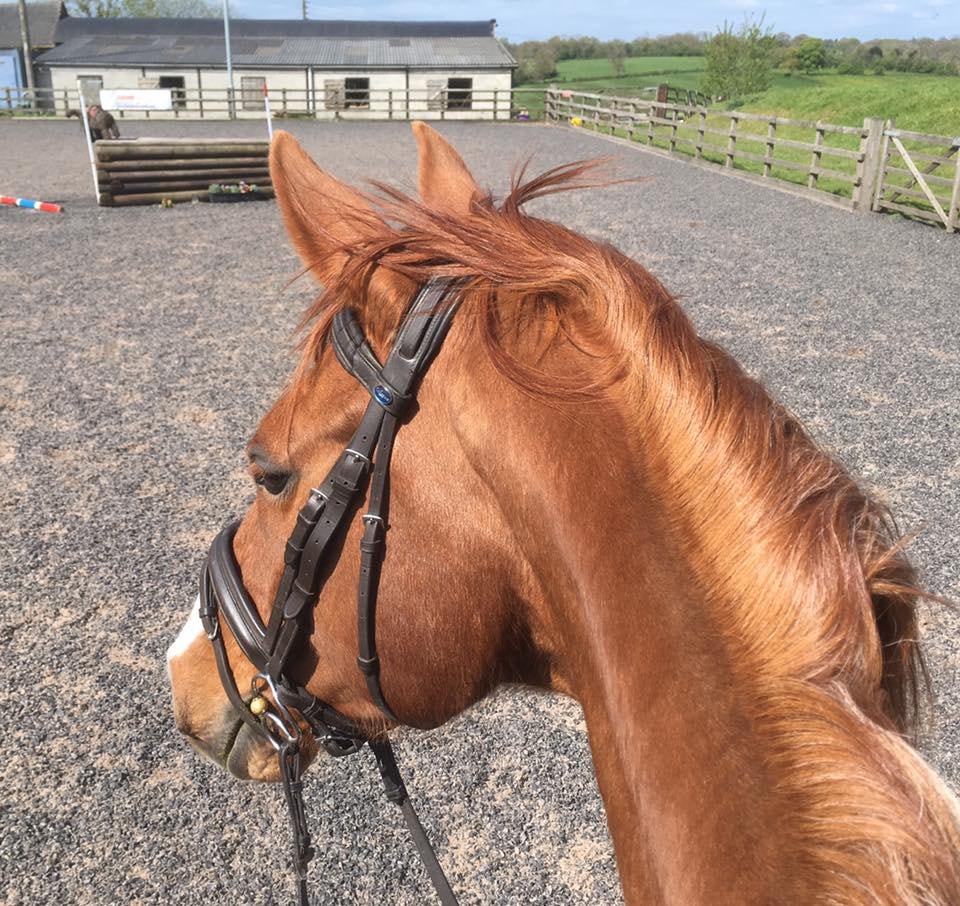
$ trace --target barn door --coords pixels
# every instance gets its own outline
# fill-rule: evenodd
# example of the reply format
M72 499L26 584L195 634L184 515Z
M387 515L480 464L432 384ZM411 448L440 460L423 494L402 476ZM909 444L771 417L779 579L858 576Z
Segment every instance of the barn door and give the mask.
M443 110L445 107L445 95L447 83L445 79L438 80L427 80L427 110Z
M324 108L330 110L338 110L343 109L345 101L345 80L324 80Z

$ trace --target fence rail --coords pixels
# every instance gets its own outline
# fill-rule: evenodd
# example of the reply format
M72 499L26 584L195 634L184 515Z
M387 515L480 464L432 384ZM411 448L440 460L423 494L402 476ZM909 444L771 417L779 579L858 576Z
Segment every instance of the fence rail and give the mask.
M655 97L623 97L556 88L542 89L346 89L341 81L312 89L274 89L270 96L273 116L348 119L544 119L552 123L568 122L644 144L665 153L714 164L749 178L790 182L800 191L856 211L894 212L943 226L948 232L960 231L960 138L895 129L894 121L868 117L860 128L738 111L718 111L703 105L706 96L659 87ZM117 111L117 119L263 118L264 111L261 91L214 89L175 89L172 109L164 111ZM0 87L0 114L59 115L83 107L76 89L24 89Z
M277 88L270 91L271 112L277 118L292 117L353 119L515 119L525 111L530 119L542 114L544 91L540 89L453 89L446 87L411 89L345 89L340 81L335 84L319 84L312 89ZM170 110L112 111L117 119L206 119L263 118L264 101L261 89L172 89L172 106ZM61 116L85 106L75 88L65 89L0 87L0 114L23 116ZM98 99L85 94L85 101L89 103Z
M942 225L950 232L960 229L960 138L894 130L892 121L867 117L862 128L737 111L716 111L702 105L668 102L662 99L612 97L593 93L550 89L545 104L548 121L567 122L644 144L670 154L713 163L750 178L784 180L841 206L860 211L891 211Z

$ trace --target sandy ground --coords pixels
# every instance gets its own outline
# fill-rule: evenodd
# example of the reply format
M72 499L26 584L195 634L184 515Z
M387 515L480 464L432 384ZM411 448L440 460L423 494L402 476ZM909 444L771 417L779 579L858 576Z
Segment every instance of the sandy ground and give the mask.
M163 654L186 614L209 538L250 499L240 456L245 439L292 369L291 331L311 292L304 281L287 286L297 267L273 204L97 209L77 123L0 122L0 192L65 203L62 217L0 208L0 468L2 472L0 615L2 722L0 737L0 898L4 903L267 904L291 902L286 819L278 789L240 783L195 756L173 729ZM918 533L913 553L933 591L960 598L960 238L892 218L859 217L597 140L588 134L535 126L443 125L481 181L502 193L513 164L534 153L536 167L613 153L623 175L650 177L641 183L542 201L537 211L614 244L644 263L678 294L701 331L732 349L851 469L893 505L903 530ZM398 733L398 752L425 823L464 903L616 903L619 889L579 710L570 701L509 689L432 734ZM318 903L429 903L430 893L398 815L382 798L367 753L312 768L307 797L319 852L311 873ZM414 143L404 124L293 124L291 128L325 167L352 182L368 177L414 186ZM955 789L960 782L960 689L956 616L930 609L925 632L937 702L926 752ZM259 135L254 124L133 124L123 129L140 135Z

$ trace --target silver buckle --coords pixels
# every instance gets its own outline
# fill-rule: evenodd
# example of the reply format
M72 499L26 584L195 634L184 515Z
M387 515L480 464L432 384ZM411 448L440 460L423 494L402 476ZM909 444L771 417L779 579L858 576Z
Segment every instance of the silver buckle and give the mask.
M254 696L262 696L264 688L272 694L273 700L272 704L276 707L278 714L269 708L258 717L271 743L278 752L290 743L300 744L303 734L299 724L285 704L272 677L265 673L258 673L252 680L252 691ZM280 739L275 735L278 730Z

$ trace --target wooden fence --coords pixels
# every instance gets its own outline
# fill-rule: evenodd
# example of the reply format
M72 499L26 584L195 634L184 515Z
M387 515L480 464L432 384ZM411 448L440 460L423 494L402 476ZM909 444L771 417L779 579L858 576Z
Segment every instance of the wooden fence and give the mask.
M960 166L957 161L960 150L960 138L925 134L888 128L884 130L880 160L881 174L873 201L873 209L879 211L892 211L943 225L950 233L960 229Z
M548 121L567 122L641 143L670 154L715 163L748 178L789 181L800 191L857 211L892 211L943 225L950 233L960 228L960 167L957 162L960 138L896 131L891 121L867 117L861 128L735 111L714 111L705 106L550 89L545 103Z
M448 89L445 82L433 89L346 89L341 79L337 83L319 84L312 89L274 89L270 91L271 112L278 118L293 117L328 119L466 119L515 120L524 110L529 118L542 118L544 89ZM253 91L218 89L173 89L172 109L162 111L112 111L117 119L256 119L265 117L262 90ZM0 89L0 114L15 115L64 116L69 109L80 110L83 106L76 89L32 89L8 87Z
M235 184L242 182L258 187L257 197L271 197L273 192L268 166L269 142L265 140L205 139L165 139L99 140L94 144L99 205L118 206L157 203L166 198L173 201L208 200L210 184Z

